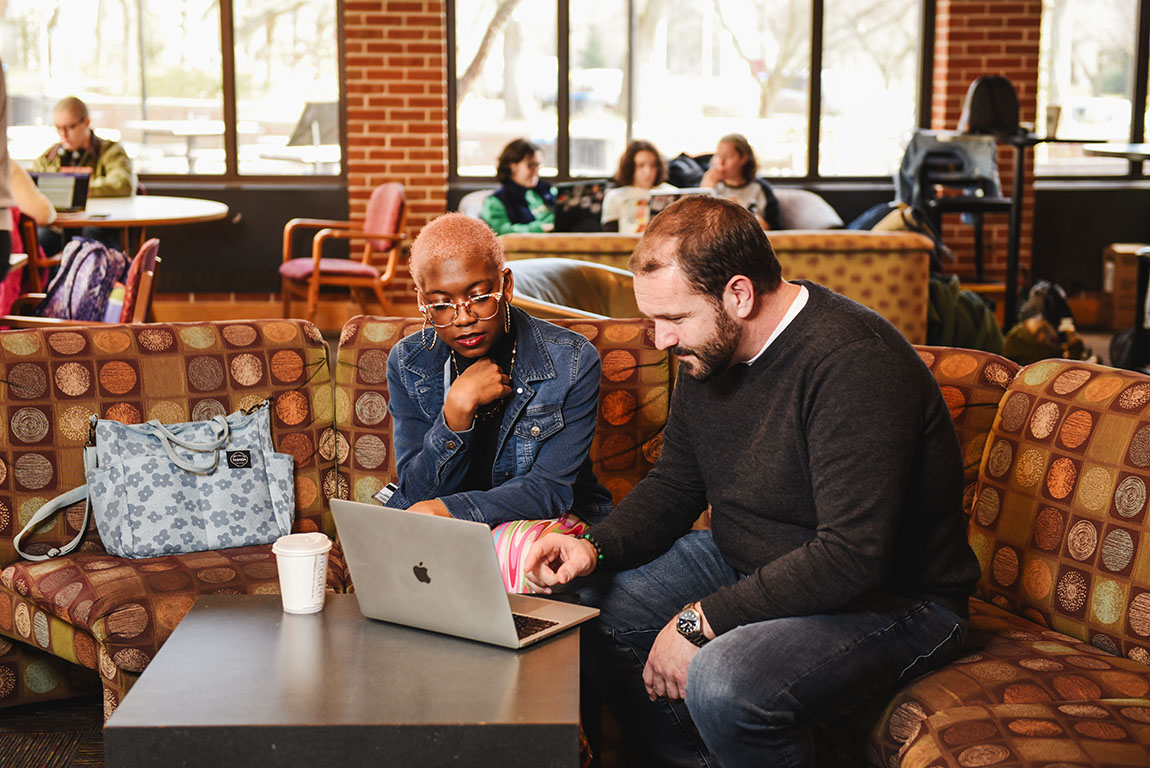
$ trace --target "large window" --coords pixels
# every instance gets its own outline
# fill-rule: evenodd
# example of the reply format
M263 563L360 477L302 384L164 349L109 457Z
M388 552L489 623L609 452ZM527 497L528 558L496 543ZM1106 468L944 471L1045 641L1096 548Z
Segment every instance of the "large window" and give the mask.
M140 174L179 174L237 176L329 175L340 173L337 0L139 0L112 2L85 0L8 0L0 18L0 46L10 99L9 148L16 160L27 163L58 140L52 124L52 106L63 96L76 95L88 105L95 134L122 141ZM233 44L224 49L226 34Z
M533 0L457 0L452 4L453 68L452 174L456 178L493 176L498 151L511 138L526 137L544 148L545 176L611 176L628 138L652 140L666 156L710 153L723 133L744 133L755 149L762 174L774 177L886 177L895 170L916 123L921 0ZM822 73L813 84L810 72Z
M1146 109L1146 94L1136 97L1138 46L1150 45L1150 41L1140 39L1137 21L1141 4L1145 13L1150 12L1150 3L1145 0L1043 0L1038 97L1037 127L1039 134L1088 141L1140 142L1143 137L1132 119L1135 109ZM1085 156L1080 144L1070 143L1039 144L1035 150L1036 174L1051 176L1090 175L1094 176L1125 175L1131 166L1125 160Z

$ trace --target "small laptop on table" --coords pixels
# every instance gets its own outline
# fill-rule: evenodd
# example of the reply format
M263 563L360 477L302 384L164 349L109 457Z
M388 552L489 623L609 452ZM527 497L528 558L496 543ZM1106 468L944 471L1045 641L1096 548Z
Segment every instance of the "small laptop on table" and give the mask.
M419 514L360 502L331 499L331 506L361 613L366 617L510 648L523 648L597 616L600 610L564 602L506 592L489 527L482 523Z
M603 203L609 181L608 179L577 181L555 183L555 232L598 232L602 230L601 220Z
M85 210L89 192L90 170L81 171L33 172L29 174L36 184L40 192L46 196L59 213L71 213Z

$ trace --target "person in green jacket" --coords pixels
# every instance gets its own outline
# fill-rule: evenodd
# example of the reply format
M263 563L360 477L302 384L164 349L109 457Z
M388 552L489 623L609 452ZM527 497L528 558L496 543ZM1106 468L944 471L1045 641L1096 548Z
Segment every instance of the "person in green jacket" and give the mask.
M551 232L554 228L554 191L548 183L540 180L541 153L536 146L524 139L514 139L503 149L498 160L497 177L502 184L494 193L485 199L480 216L498 235L514 232Z
M91 168L88 195L94 197L125 197L133 194L136 187L136 177L133 171L131 160L122 146L116 142L98 137L92 130L87 105L77 97L69 96L59 101L53 109L52 118L60 140L32 162L31 170L38 172L54 172L69 168ZM65 243L65 235L60 231L42 227L39 232L41 245L49 255L59 252ZM118 230L85 227L81 229L81 236L97 239L110 247L120 248Z

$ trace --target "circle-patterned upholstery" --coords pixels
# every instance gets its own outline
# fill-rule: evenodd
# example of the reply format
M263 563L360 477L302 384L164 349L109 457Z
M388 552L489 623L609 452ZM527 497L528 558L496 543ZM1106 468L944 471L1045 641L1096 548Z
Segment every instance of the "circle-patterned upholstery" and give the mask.
M1015 378L1003 400L991 434L975 496L970 541L983 567L978 594L998 606L1106 650L1150 665L1150 548L1146 539L1147 485L1150 480L1150 379L1139 374L1096 365L1050 360L1025 367Z
M78 551L40 564L16 559L11 539L46 500L84 483L82 451L91 415L133 423L154 418L167 423L204 419L253 406L272 396L272 430L277 450L291 454L295 461L296 531L334 531L323 493L338 486L332 454L324 449L332 440L333 400L326 346L314 324L290 319L41 329L0 333L0 576L0 636L17 642L0 650L0 705L64 695L75 688L69 674L49 676L42 658L35 665L17 651L21 648L40 651L101 672L108 714L200 593L277 593L279 583L269 545L139 560L123 560L107 556L91 520ZM44 523L25 543L30 552L39 553L70 540L84 523L82 503ZM329 559L328 588L342 591L346 580L338 550ZM58 684L42 691L50 678Z

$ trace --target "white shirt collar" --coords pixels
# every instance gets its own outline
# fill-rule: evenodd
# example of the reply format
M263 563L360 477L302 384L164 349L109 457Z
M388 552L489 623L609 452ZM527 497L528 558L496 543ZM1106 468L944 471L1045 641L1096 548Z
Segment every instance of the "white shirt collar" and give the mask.
M747 366L753 365L782 332L797 316L805 306L809 298L809 291L805 286L799 285L800 290L784 315L762 348L753 357L746 361Z

